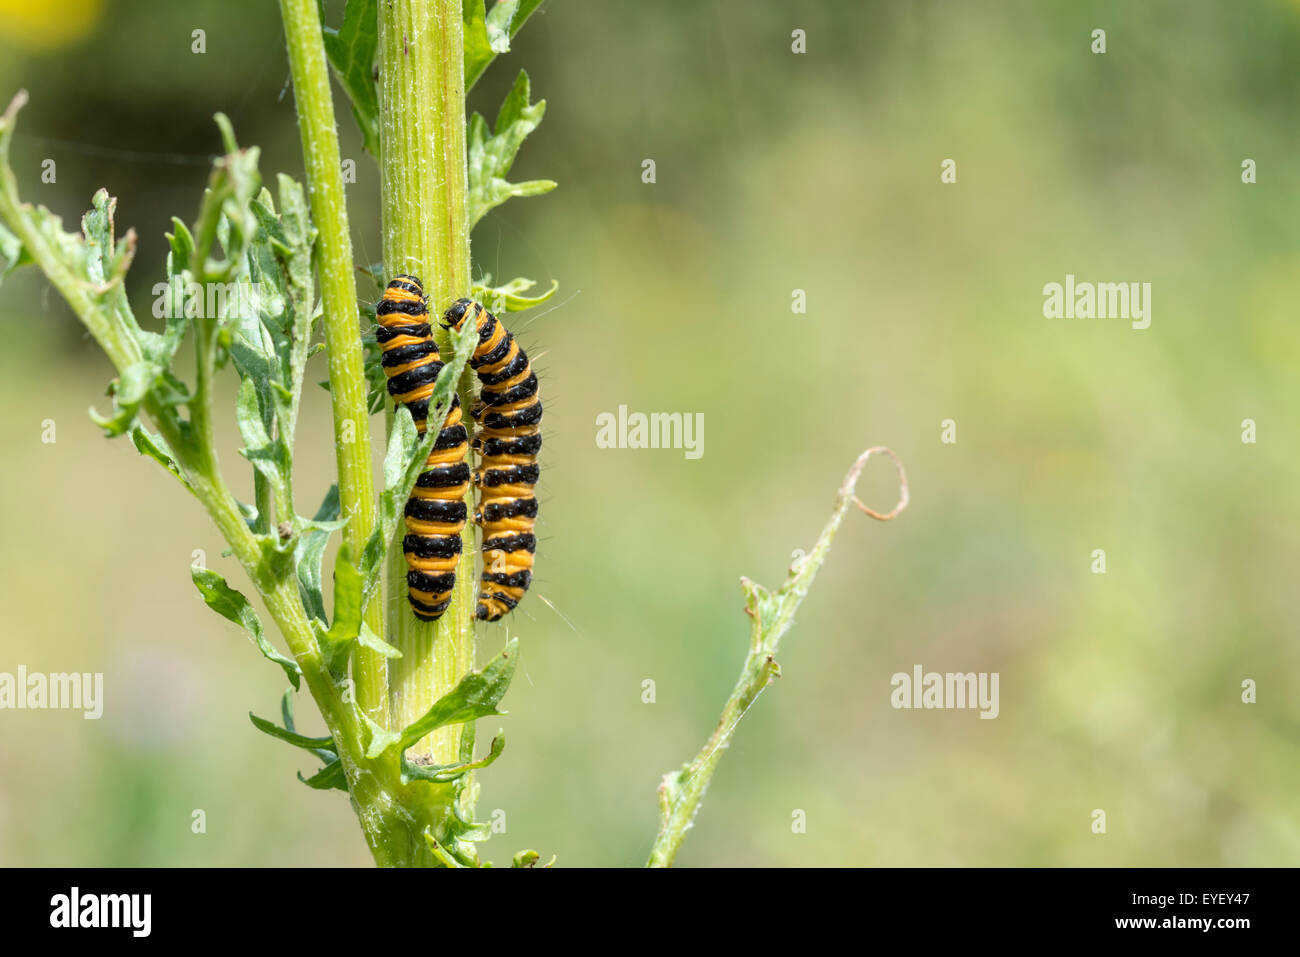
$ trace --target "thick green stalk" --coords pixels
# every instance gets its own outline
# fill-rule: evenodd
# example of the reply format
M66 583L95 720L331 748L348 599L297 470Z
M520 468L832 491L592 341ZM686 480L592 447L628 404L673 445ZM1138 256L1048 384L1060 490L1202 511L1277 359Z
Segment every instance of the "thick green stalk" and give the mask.
M890 520L906 507L909 497L907 481L901 464L890 448L876 447L866 450L852 465L837 496L836 506L810 553L798 558L791 566L786 582L775 593L742 577L747 599L745 611L752 619L750 647L737 682L723 710L716 728L692 762L664 776L660 789L661 825L646 866L670 867L701 804L708 785L743 716L780 670L775 658L780 641L792 624L794 615L830 551L831 544L851 504L877 520ZM891 512L882 514L865 506L855 495L856 482L869 457L879 451L894 460L900 483L900 500Z
M389 274L409 273L420 277L435 315L470 290L470 275L461 0L392 0L379 6L379 34L383 259ZM403 653L390 667L393 727L402 727L420 716L474 666L474 558L473 539L467 527L452 605L433 627L417 621L407 608L400 541L391 550L386 600L390 609L389 641ZM414 757L424 756L441 765L457 761L459 727L441 729L411 749ZM449 339L439 330L439 349L449 351ZM472 396L462 387L461 403L467 409Z
M367 392L349 227L344 195L339 147L317 0L280 0L285 30L309 189L311 217L318 231L316 256L321 286L342 516L349 522L343 531L344 543L356 561L373 529L374 490L371 467ZM357 703L370 718L381 725L388 724L386 658L359 645L352 658ZM366 609L365 622L376 635L383 635L384 606L373 600Z

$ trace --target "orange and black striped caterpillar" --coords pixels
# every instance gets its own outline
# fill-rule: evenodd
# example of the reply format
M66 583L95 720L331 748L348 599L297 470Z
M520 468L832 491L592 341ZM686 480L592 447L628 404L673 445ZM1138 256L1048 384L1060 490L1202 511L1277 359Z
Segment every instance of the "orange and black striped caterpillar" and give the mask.
M482 459L471 479L481 492L473 520L482 527L483 570L475 617L492 622L514 609L531 583L536 541L533 529L539 506L533 491L540 475L536 457L542 443L539 426L542 416L537 377L525 352L501 322L477 302L460 298L445 312L444 327L459 330L467 318L477 325L479 341L469 363L481 382L480 400L471 412L477 424L473 447Z
M453 394L452 405L404 510L407 533L402 543L408 568L409 600L417 619L435 621L447 610L455 582L455 568L462 551L461 533L468 517L465 499L471 477L467 463L468 438L458 397ZM427 306L419 279L401 274L390 281L376 309L376 338L382 349L382 366L388 378L388 390L397 404L408 406L419 434L425 433L429 401L443 364L432 336Z

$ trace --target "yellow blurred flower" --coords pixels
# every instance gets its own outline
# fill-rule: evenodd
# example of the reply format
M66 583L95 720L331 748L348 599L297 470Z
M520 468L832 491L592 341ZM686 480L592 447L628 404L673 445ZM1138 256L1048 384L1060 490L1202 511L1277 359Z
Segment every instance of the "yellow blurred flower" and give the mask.
M84 38L98 22L103 6L102 0L0 0L0 40L31 52L46 52L70 45Z

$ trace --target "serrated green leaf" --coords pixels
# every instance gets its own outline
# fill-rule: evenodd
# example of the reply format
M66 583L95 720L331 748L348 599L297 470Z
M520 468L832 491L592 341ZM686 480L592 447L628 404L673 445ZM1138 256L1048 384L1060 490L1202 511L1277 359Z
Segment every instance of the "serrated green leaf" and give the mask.
M524 139L539 125L545 112L546 100L530 103L530 84L527 72L522 70L499 110L495 130L489 131L485 118L476 112L471 119L468 130L469 220L471 229L489 211L514 196L529 196L549 192L557 184L546 179L513 184L506 179Z
M486 14L484 0L463 0L462 6L465 89L467 93L498 54L510 51L510 41L543 0L498 0Z
M496 707L507 691L518 661L518 638L510 640L502 652L491 660L482 670L466 675L452 691L442 697L419 719L402 730L398 745L403 751L434 730L452 724L462 723L491 715L502 714Z
M495 707L507 691L517 665L518 653L518 638L510 640L500 654L494 657L482 670L465 675L452 691L442 697L420 718L399 732L388 731L367 720L372 732L372 739L367 752L367 758L376 758L392 748L397 748L402 753L432 731L448 725L464 723L486 716L504 714ZM504 746L503 738L499 747Z
M250 712L249 717L254 727L267 734L297 747L315 752L319 749L335 749L333 738L329 736L319 737L307 737L285 729Z
M256 645L264 656L282 667L294 688L299 688L301 670L296 661L283 655L274 648L265 636L260 620L251 605L241 593L229 587L222 576L212 570L191 567L192 578L207 605L227 620L239 625L252 637Z
M303 187L288 176L278 176L279 212L268 191L264 188L250 206L259 226L247 254L248 278L258 292L255 312L237 317L228 330L232 334L231 355L242 378L254 381L264 431L270 442L262 443L260 434L244 436L252 441L245 454L259 470L260 480L280 487L289 483L292 472L292 441L306 364L312 352L312 337L316 322L312 253L317 232L311 221ZM241 400L247 403L249 396L241 392Z
M236 414L238 428L245 445L240 451L273 487L279 487L285 480L283 443L272 439L268 431L270 424L267 420L274 421L274 412L266 408L268 404L258 393L258 380L246 373L241 383L237 399ZM265 377L259 381L264 387L269 382ZM241 361L251 363L251 359L246 355Z
M82 216L82 234L85 246L84 271L100 304L129 335L139 340L142 334L126 296L123 282L134 256L136 242L133 230L120 240L115 239L114 222L115 198L110 196L106 189L100 188L92 198L92 207Z
M521 294L537 284L533 279L517 278L502 286L496 288L485 285L475 285L472 291L473 297L495 314L516 313L535 307L551 299L558 289L558 281L553 280L550 288L540 296L526 297Z
M309 302L313 287L312 266L312 253L318 232L311 220L308 202L302 185L284 174L279 174L277 178L281 209L279 221L286 245L277 251L277 255L281 258L291 289L298 291Z
M374 69L378 40L377 0L347 0L343 24L338 30L323 27L323 36L326 53L337 78L349 98L353 114L363 135L365 149L375 156L379 155L378 95Z

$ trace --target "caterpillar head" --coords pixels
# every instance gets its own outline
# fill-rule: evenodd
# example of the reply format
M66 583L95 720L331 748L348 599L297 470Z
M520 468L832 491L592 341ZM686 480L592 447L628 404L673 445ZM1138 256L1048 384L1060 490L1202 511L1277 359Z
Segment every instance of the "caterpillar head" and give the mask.
M454 302L444 315L443 327L447 329L459 328L466 314L474 304L472 299L460 298Z
M423 289L422 284L419 278L408 274L400 274L392 278L388 284L388 288L401 288L405 286L415 286L414 292L423 297Z

